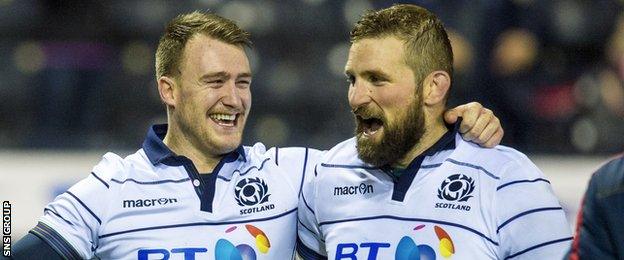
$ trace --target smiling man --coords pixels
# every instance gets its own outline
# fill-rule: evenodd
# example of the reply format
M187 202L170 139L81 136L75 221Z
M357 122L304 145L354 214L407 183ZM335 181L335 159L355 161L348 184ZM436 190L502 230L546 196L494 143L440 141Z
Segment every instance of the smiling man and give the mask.
M108 152L88 176L45 207L44 215L30 233L14 246L16 258L37 259L196 259L288 259L293 256L296 238L298 198L305 176L311 177L315 163L322 155L321 151L305 148L266 148L260 143L250 146L241 146L243 131L251 106L251 69L244 49L249 43L249 35L231 21L212 14L196 12L177 16L167 27L156 52L156 74L160 96L167 109L168 124L151 126L141 149L124 158ZM480 143L497 144L503 135L498 120L476 103L453 110L448 114L451 120L462 114L471 120L463 120L467 135Z
M300 201L298 254L305 259L438 259L452 257L458 259L555 259L562 257L572 238L563 210L543 174L526 156L515 150L502 146L486 149L464 140L458 135L459 123L446 125L443 116L452 78L452 50L445 30L439 19L426 9L412 5L396 5L386 9L366 13L351 32L351 46L345 71L350 83L348 99L356 121L356 136L337 145L324 154L315 169L315 175L304 187Z

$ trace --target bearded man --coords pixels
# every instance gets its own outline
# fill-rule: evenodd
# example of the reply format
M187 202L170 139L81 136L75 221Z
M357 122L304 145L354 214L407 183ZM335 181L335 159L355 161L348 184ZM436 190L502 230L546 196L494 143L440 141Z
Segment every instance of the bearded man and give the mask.
M300 201L297 254L304 259L433 259L452 256L457 259L558 259L564 254L572 238L564 212L542 172L522 153L504 146L486 149L464 140L459 135L459 124L446 125L443 117L452 79L452 50L445 30L439 19L426 9L412 5L396 5L386 9L366 13L351 32L351 46L345 72L350 83L348 99L356 121L356 136L337 145L324 154L315 169L316 176L305 185Z

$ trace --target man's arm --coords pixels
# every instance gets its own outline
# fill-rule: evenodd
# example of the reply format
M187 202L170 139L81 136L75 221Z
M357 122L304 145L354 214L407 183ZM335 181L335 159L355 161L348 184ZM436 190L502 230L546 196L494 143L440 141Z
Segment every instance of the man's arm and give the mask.
M98 232L108 208L108 203L115 192L110 184L112 174L121 168L121 158L111 153L107 153L99 164L95 166L88 176L71 187L65 192L59 195L44 208L43 215L37 224L29 233L45 243L64 259L89 259L94 257L94 252L98 245ZM21 239L18 243L23 245L23 248L33 248L42 247L40 242L28 235L23 242ZM20 256L37 259L38 250L19 250Z
M309 260L323 260L327 259L324 242L318 224L315 213L315 202L313 180L305 183L299 200L298 213L298 227L297 229L298 235L296 243L296 251L298 259Z
M501 143L504 132L499 120L490 109L484 108L479 102L472 102L447 110L444 114L444 118L447 123L452 124L456 122L459 117L463 118L459 130L465 140L473 142L487 148L492 148Z
M296 250L298 259L311 260L320 260L327 259L324 241L321 234L316 215L316 190L315 184L316 182L316 170L314 167L307 179L303 183L302 191L299 197L298 214L298 226L297 230L298 234L296 246Z
M12 258L18 260L22 259L43 260L60 260L64 258L57 252L46 242L34 234L29 233L14 244L12 248Z
M622 217L622 206L621 195L623 192L622 185L624 178L624 158L620 158L613 160L603 166L592 176L582 203L581 209L579 212L575 237L570 251L566 259L574 260L581 259L621 259L623 255L618 255L618 252L623 253L617 248L617 244L622 241L616 235L621 232L621 225L612 225L609 220L613 219L619 221Z
M572 238L570 228L566 218L565 213L553 191L550 183L543 174L529 159L515 151L509 151L511 160L502 167L500 179L495 192L493 211L497 226L496 232L499 240L499 259L561 259L569 248Z
M269 154L273 154L274 162L276 165L285 170L286 177L289 178L296 190L299 201L297 215L298 213L298 235L296 243L296 255L295 259L311 260L312 259L327 259L327 257L320 254L319 252L325 253L321 242L316 219L312 209L314 206L314 188L313 183L316 175L315 170L316 164L318 163L325 152L310 148L292 147L287 147L283 148L273 148L267 151Z

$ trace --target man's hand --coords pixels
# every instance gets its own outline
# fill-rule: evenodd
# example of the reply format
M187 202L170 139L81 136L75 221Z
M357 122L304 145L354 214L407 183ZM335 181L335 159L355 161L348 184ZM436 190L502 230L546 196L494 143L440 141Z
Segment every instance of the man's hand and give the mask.
M472 102L467 104L461 105L446 111L444 115L444 118L447 123L452 124L456 122L459 116L463 118L459 130L465 140L474 142L484 147L491 148L499 144L504 134L500 121L493 113L492 111L483 107L479 102Z

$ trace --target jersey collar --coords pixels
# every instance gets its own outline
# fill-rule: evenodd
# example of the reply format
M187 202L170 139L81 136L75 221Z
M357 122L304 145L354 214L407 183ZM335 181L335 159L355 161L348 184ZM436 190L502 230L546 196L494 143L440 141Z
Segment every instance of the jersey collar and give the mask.
M167 124L159 124L157 125L152 125L149 129L146 137L143 143L142 147L146 154L150 162L154 165L161 163L171 166L179 166L183 164L183 160L180 160L180 156L177 155L164 144L163 140L167 132ZM229 160L226 161L233 161L239 158L246 162L246 154L242 145L233 151L225 155Z
M414 158L410 163L407 168L401 170L406 172L417 171L421 165L417 162L422 160L425 156L430 156L434 155L439 152L447 150L453 150L456 146L455 141L455 137L458 132L459 134L459 127L461 123L461 117L455 124L451 125L446 124L448 131L435 143L421 154ZM389 166L383 166L382 169L386 170L390 170L393 168Z
M419 156L431 156L439 152L447 150L452 150L456 148L455 139L456 134L459 133L459 127L461 123L462 118L458 118L457 122L452 125L446 125L448 131L433 145L424 152Z
M423 162L425 157L434 155L439 152L446 150L451 150L455 149L455 136L459 131L459 127L461 123L461 119L460 117L454 125L446 125L449 130L433 145L421 154L414 158L410 163L406 169L396 170L389 166L380 167L381 169L392 177L395 183L393 189L392 200L399 201L403 201L408 190Z

